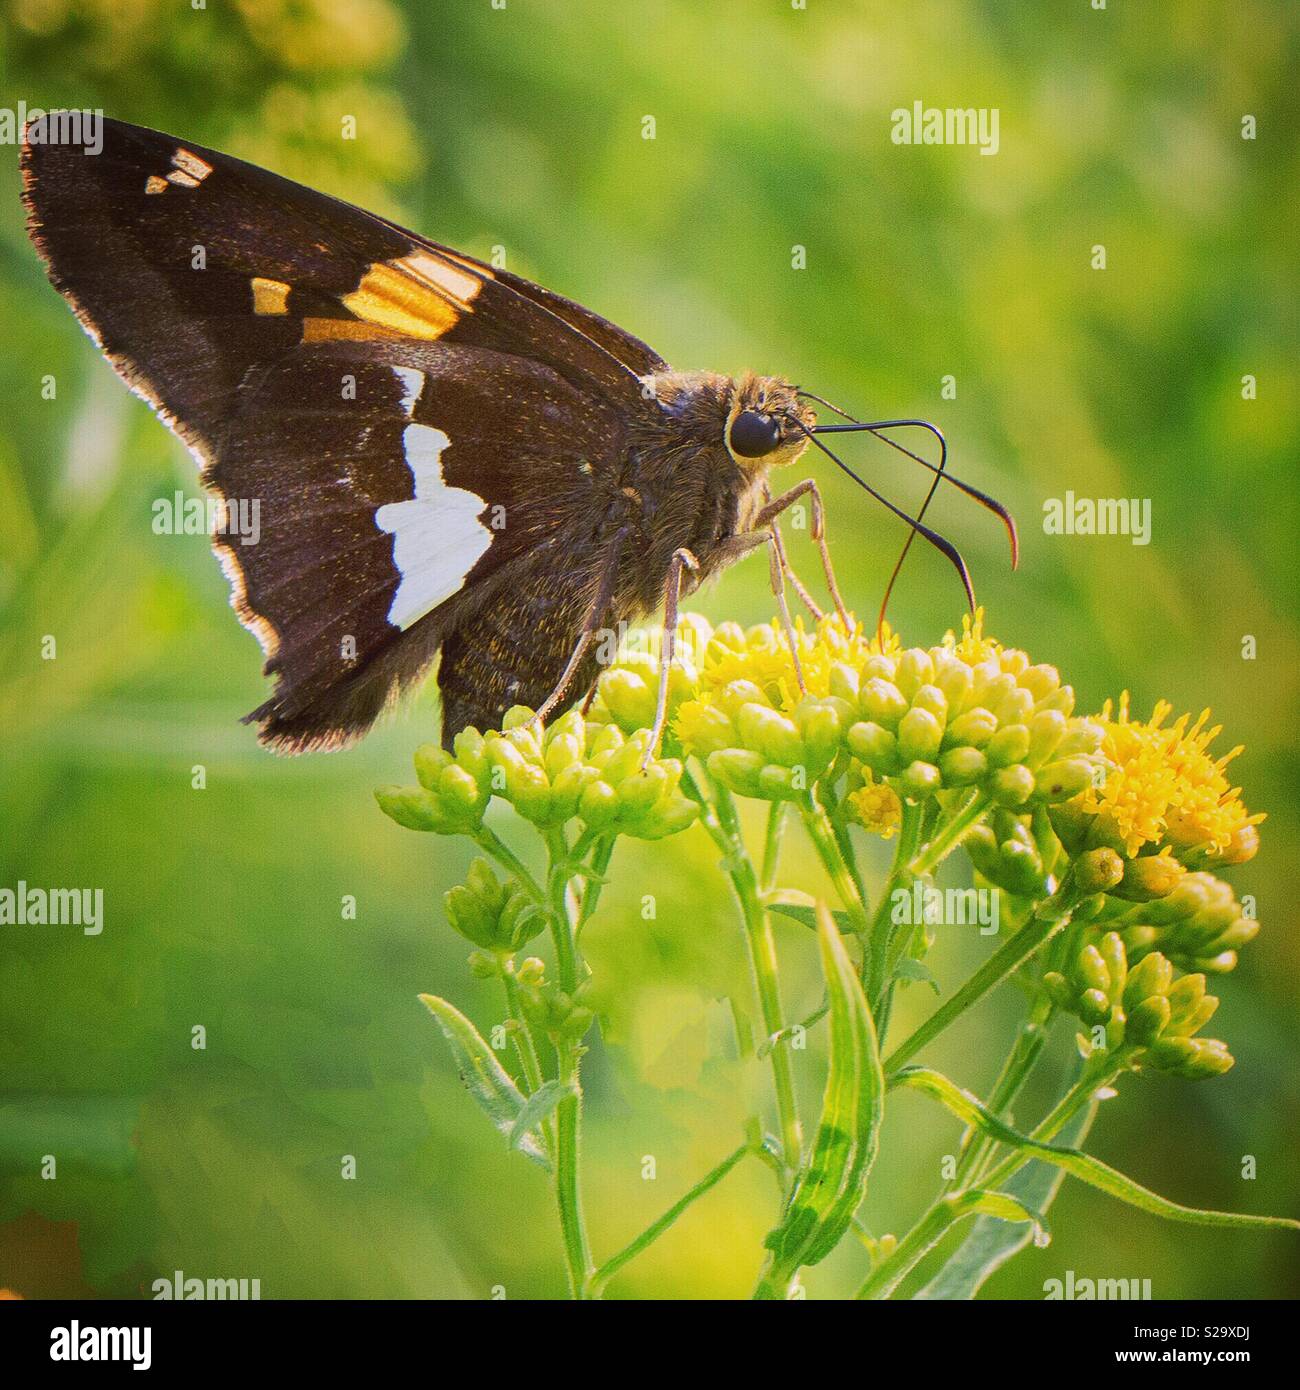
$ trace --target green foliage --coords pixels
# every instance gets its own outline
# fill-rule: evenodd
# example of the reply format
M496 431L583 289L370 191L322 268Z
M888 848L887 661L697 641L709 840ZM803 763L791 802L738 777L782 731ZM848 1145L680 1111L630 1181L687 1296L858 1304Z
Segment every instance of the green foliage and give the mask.
M427 994L419 997L437 1021L450 1048L457 1071L464 1085L498 1130L505 1135L512 1150L516 1149L544 1166L548 1166L545 1152L531 1131L540 1119L553 1108L558 1098L553 1090L545 1093L539 1102L537 1092L526 1100L472 1023L446 1000Z
M781 1298L799 1266L819 1263L836 1247L865 1197L866 1181L877 1152L885 1089L873 1019L861 984L829 911L823 907L819 913L818 933L830 1007L830 1059L821 1114L811 1148L795 1179L781 1223L764 1242L771 1252L771 1267L765 1274L760 1296Z

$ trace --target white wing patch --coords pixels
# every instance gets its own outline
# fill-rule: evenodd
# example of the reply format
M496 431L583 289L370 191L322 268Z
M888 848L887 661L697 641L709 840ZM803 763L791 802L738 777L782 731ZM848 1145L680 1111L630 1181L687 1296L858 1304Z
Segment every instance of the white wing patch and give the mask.
M411 417L422 392L425 380L424 373L417 369L402 367L393 367L392 369L402 388L402 408L407 417Z
M374 513L377 528L394 535L393 557L401 578L387 616L389 623L404 630L460 590L470 570L492 543L492 531L478 518L487 503L471 491L448 486L442 475L441 453L451 442L443 431L421 424L408 424L403 433L404 453L414 479L415 498L384 505Z

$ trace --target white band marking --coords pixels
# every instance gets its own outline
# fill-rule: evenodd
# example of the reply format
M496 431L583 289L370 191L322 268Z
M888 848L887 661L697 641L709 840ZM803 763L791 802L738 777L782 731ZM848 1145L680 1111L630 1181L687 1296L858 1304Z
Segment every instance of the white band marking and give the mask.
M487 502L469 490L447 486L442 474L441 453L451 442L443 431L420 424L408 424L403 433L404 453L414 479L415 498L381 506L374 515L378 528L393 535L393 556L401 577L388 614L389 623L405 630L461 589L470 570L492 543L493 532L478 519Z

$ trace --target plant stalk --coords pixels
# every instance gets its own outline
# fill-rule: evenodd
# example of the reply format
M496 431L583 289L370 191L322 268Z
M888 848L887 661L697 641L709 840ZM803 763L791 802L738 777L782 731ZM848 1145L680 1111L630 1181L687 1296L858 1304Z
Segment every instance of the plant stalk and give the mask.
M580 1061L583 1049L579 1040L560 1036L556 1042L558 1080L571 1084L572 1090L556 1106L555 1117L554 1185L571 1294L574 1299L584 1299L594 1267L582 1210L580 1183L581 1101ZM552 840L550 847L551 868L548 876L551 895L552 935L555 947L560 988L571 996L578 986L579 964L565 868L569 854L561 836Z
M913 878L931 873L960 843L966 834L985 813L993 802L987 793L976 790L962 808L955 812L908 867Z
M1072 885L1066 882L1054 897L1045 901L1031 919L979 967L969 979L900 1045L884 1062L886 1073L895 1070L943 1031L987 993L1006 978L1049 939L1068 924L1077 901Z
M721 838L715 836L726 855L728 872L741 908L752 971L765 1034L770 1038L783 1032L785 1025L779 986L779 967L774 938L767 913L762 904L756 872L744 845L735 808L727 789L714 785L714 801ZM802 1140L790 1054L787 1047L775 1044L770 1051L784 1162L791 1171L798 1167L802 1151Z

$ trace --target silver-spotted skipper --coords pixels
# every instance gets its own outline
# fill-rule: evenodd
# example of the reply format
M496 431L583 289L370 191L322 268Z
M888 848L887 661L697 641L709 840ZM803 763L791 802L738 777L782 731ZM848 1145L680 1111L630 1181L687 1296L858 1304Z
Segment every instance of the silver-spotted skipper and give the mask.
M576 303L359 209L230 157L145 128L104 120L102 153L53 142L45 120L29 125L21 157L30 232L52 279L115 369L198 456L204 484L228 505L258 499L262 524L258 545L214 534L239 618L261 641L275 694L252 714L263 742L287 753L339 746L364 734L384 707L420 678L439 651L444 741L468 724L493 728L514 703L550 711L567 691L586 692L596 676L595 633L666 605L670 635L679 591L769 541L776 585L787 571L775 518L797 497L808 496L833 592L818 495L810 480L772 500L767 478L830 430L882 430L903 421L816 426L809 394L776 377L675 371L645 344ZM960 555L918 519L903 519L951 558L971 590ZM953 479L966 492L1011 520L985 495Z

